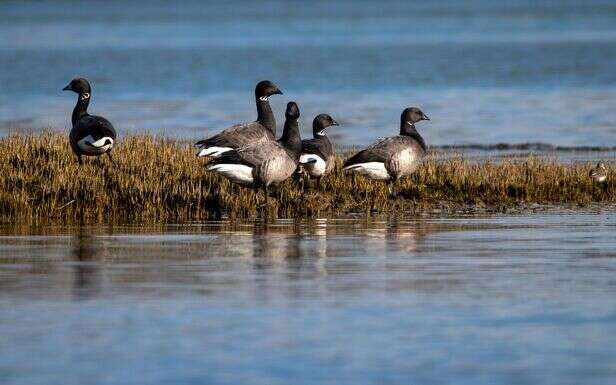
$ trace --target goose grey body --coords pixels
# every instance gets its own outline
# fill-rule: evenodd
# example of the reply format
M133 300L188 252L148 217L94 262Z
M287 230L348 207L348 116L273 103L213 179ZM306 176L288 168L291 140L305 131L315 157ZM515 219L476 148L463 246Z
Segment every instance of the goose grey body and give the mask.
M336 126L339 124L327 114L321 114L316 116L313 122L313 139L302 140L302 152L300 158L300 162L301 166L309 177L317 178L317 184L320 178L329 173L335 167L335 151L329 139L326 134L326 129L331 126Z
M256 121L252 122L237 124L226 129L214 136L204 140L200 141L195 144L199 149L198 156L207 156L215 158L228 151L250 145L260 141L274 141L276 134L276 123L275 118L269 103L269 96L282 93L275 84L269 81L260 81L255 88L255 97L258 116Z
M91 97L91 88L89 83L86 79L80 78L75 78L62 90L76 92L79 96L71 117L72 127L69 137L69 141L72 149L77 156L79 163L82 164L82 155L91 156L97 156L107 153L111 159L111 151L115 143L117 135L113 125L105 118L88 114L87 110Z
M266 203L268 199L268 189L270 185L279 183L289 178L293 174L297 167L301 150L301 141L297 119L299 118L299 110L295 102L289 102L287 106L285 126L282 137L277 141L262 141L248 145L238 149L226 152L217 158L212 160L207 166L208 171L215 172L236 183L246 186L260 187L264 188Z
M390 189L393 189L393 183L402 177L410 175L416 170L425 154L426 150L425 142L415 128L415 123L430 119L417 108L412 107L404 110L401 116L400 135L382 139L351 157L343 164L343 170L347 172L354 172L365 175L370 179L388 181L390 182Z
M589 176L597 183L605 183L607 180L607 167L606 167L604 162L598 162L595 168L591 169L590 173L589 171Z

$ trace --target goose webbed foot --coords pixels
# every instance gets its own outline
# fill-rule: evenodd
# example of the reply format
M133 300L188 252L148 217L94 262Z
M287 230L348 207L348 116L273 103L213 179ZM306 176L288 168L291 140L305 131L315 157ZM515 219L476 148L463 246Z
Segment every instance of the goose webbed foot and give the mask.
M77 155L77 160L79 165L82 165L83 163L82 157L81 155Z

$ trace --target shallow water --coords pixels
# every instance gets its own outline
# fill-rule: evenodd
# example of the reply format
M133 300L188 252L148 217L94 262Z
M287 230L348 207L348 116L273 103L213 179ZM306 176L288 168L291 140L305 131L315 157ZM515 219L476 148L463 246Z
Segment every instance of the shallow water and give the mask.
M274 384L581 384L611 384L616 376L616 243L616 212L598 210L514 216L468 217L400 220L320 220L309 223L278 222L270 225L217 223L155 227L83 227L2 228L0 242L0 382L4 384L139 384L143 383Z
M420 128L430 144L543 142L564 145L616 145L616 3L602 0L532 1L512 0L504 3L487 0L426 2L386 1L287 2L283 1L255 2L243 0L210 5L202 2L131 1L84 2L80 1L0 1L0 113L0 135L15 130L46 127L67 128L76 96L59 90L76 75L88 77L94 83L92 111L108 117L122 133L144 130L193 140L237 122L255 119L252 90L256 81L267 77L277 82L286 94L271 99L280 120L286 100L293 99L301 104L304 133L309 134L312 117L319 112L330 112L342 125L330 131L337 144L363 144L397 131L400 110L407 105L419 105L433 119Z

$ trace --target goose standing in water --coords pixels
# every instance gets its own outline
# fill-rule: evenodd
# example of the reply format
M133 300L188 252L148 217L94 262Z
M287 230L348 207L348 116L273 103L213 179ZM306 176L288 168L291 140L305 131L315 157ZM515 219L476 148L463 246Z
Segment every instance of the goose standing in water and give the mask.
M278 87L271 81L265 80L258 83L255 88L255 96L258 116L256 121L247 123L237 124L226 129L214 136L194 144L200 149L197 156L207 156L215 158L228 151L242 147L263 139L275 141L276 135L276 124L275 117L271 109L269 102L269 97L273 95L281 95L282 93Z
M389 181L389 192L395 197L394 184L397 180L414 172L418 166L426 151L426 144L415 128L415 124L422 120L430 120L419 108L411 107L404 110L401 115L400 135L382 139L348 159L343 166L343 170L347 172L356 172L374 180L380 180Z
M265 196L265 204L268 205L269 186L283 181L292 176L298 165L302 147L298 121L300 114L298 106L295 102L289 102L285 112L286 119L282 136L278 141L258 141L235 150L227 151L217 158L208 163L206 167L207 171L215 172L238 184L259 188L263 188Z
M302 140L302 153L299 161L301 166L305 171L309 178L316 178L317 187L319 187L321 178L332 170L335 165L335 152L331 143L326 134L326 129L331 126L337 126L339 125L329 114L318 114L313 121L313 139Z
M82 156L98 156L106 153L112 161L111 152L116 140L116 132L112 124L105 118L88 114L87 110L91 97L91 88L89 83L86 79L80 78L74 78L67 86L63 88L63 91L72 91L78 94L77 102L72 114L72 129L69 136L70 144L78 159L79 164L82 164Z

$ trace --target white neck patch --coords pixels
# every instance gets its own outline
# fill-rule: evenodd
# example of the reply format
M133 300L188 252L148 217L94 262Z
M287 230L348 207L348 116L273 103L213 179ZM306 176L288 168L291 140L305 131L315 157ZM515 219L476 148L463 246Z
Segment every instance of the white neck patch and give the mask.
M318 132L317 131L317 135L324 136L326 134L326 130L324 129L322 130Z
M268 101L268 96L260 96L259 99L261 101Z
M88 98L90 98L90 94L86 92L80 95L80 100L90 99Z

